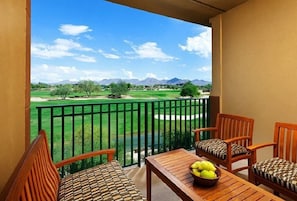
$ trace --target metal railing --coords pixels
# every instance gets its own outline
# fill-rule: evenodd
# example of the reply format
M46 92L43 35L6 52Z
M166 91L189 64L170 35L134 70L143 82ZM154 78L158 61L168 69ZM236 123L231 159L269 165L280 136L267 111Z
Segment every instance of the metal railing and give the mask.
M178 99L168 100L136 101L123 101L107 103L42 106L37 107L38 113L38 130L43 129L47 131L50 150L54 163L82 153L100 149L111 148L116 148L116 159L119 160L124 167L134 165L140 166L146 156L163 152L182 147L188 149L193 149L193 136L192 129L209 126L209 99L203 98L201 99Z

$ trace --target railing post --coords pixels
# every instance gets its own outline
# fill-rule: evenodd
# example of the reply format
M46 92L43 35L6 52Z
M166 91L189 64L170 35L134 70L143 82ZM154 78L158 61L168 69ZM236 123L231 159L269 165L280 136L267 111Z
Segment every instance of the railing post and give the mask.
M138 154L138 167L141 167L141 118L140 120L141 114L141 103L138 103L138 152L137 150Z
M145 138L144 142L145 146L145 157L149 156L148 155L148 102L145 102L145 106L144 117L144 123L145 121L144 128L144 132Z
M154 119L155 113L155 107L154 102L151 102L151 139L152 137L151 144L151 154L154 155L155 143L155 117Z
M42 112L42 108L41 107L37 107L38 122L38 124L37 129L38 127L37 133L41 130L42 126L42 120L41 122L42 117L41 112Z

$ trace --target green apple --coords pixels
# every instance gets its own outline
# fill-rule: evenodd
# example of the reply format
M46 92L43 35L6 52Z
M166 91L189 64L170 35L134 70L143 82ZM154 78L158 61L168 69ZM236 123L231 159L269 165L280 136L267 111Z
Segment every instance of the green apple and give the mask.
M193 169L200 169L201 165L201 161L197 161L195 162L191 165L192 170Z
M213 163L212 163L209 161L202 161L201 164L200 163L202 169L200 170L206 170L213 171L213 173L216 169L216 168Z
M208 179L213 179L217 178L217 176L215 172L210 170L202 170L200 173L200 177Z
M200 173L201 174L199 170L197 169L192 169L193 174L200 177Z

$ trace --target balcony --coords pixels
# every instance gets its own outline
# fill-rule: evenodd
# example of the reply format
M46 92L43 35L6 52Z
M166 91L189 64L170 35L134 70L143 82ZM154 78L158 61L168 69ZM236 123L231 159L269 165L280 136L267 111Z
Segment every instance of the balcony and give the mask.
M160 153L182 147L189 150L193 150L193 138L192 129L196 128L209 126L209 98L192 99L155 100L145 101L123 101L106 103L90 104L60 105L47 106L37 107L38 125L38 130L42 129L46 130L52 157L54 162L58 162L69 157L94 150L112 148L116 149L116 153L115 158L121 163L123 167L136 166L141 167L146 156ZM62 170L62 174L66 174L69 172L74 172L102 162L101 158L100 160L96 160L84 161ZM207 132L204 137L207 138Z
M145 196L146 194L146 167L143 162L146 156L152 155L168 151L182 147L194 153L192 129L200 127L206 127L210 126L210 105L208 97L198 99L184 99L162 100L138 101L123 101L106 103L41 106L37 107L38 126L38 130L43 129L47 131L50 150L54 162L58 162L69 157L94 150L112 148L116 149L116 153L115 157L123 166L128 176L136 185ZM153 200L181 200L178 196L157 177L153 174ZM60 172L61 176L81 170L99 164L106 159L100 158L80 162L62 169ZM247 179L247 170L237 173L237 176ZM208 133L203 133L203 138L209 138ZM235 164L235 166L240 163L247 163L247 161L240 161ZM269 188L264 189L271 191Z

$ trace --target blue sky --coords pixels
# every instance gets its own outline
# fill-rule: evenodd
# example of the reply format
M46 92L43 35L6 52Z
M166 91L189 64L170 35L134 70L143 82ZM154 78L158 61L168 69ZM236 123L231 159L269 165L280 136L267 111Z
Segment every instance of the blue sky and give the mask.
M92 80L96 81L113 78L130 79L138 79L142 80L146 78L169 79L176 77L190 80L199 79L211 82L211 29L207 27L123 6L102 0L31 0L31 82L35 83L40 82L53 83L65 80L77 81L84 80Z

